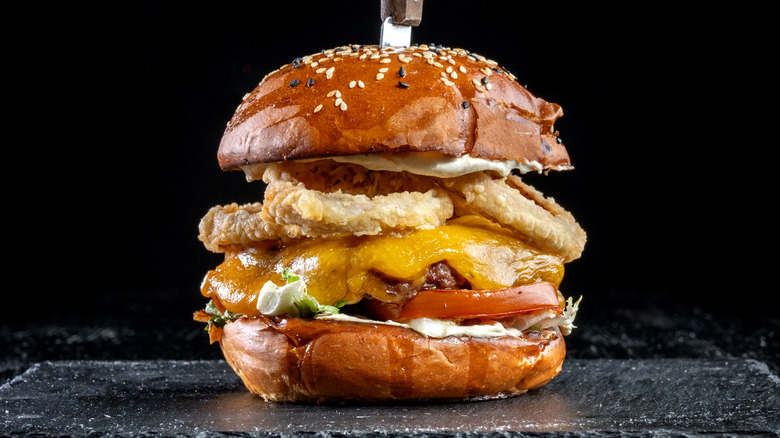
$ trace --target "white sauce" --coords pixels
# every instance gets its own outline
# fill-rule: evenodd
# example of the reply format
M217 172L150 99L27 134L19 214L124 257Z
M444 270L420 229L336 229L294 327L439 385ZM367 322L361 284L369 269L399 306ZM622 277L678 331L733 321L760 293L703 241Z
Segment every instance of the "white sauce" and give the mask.
M413 319L405 323L401 323L393 321L378 321L364 318L360 318L340 313L338 314L318 314L316 318L321 319L363 323L372 324L379 324L395 326L411 329L431 338L443 338L449 336L494 337L512 336L517 337L521 336L522 331L512 328L506 328L500 323L496 322L489 324L484 324L464 326L458 325L453 321L428 318L421 318Z
M406 171L414 174L435 177L454 177L478 171L494 171L503 176L508 176L513 169L517 169L523 174L531 171L542 172L542 165L535 161L521 163L516 160L504 160L496 161L477 158L466 155L459 157L454 157L435 152L416 152L409 153L368 154L331 157L334 161L346 163L357 164L372 170L393 171Z
M515 168L521 173L535 172L539 173L543 172L543 167L539 162L533 161L520 162L516 160L491 160L476 158L466 155L459 157L454 157L436 152L408 152L406 153L389 153L336 156L328 158L341 163L348 163L360 165L371 170L382 171L406 171L418 175L447 178L459 176L478 171L493 171L504 177L508 176ZM267 164L262 163L241 166L249 181L260 180ZM569 166L559 166L552 170L568 170ZM306 159L299 162L312 162L320 159Z

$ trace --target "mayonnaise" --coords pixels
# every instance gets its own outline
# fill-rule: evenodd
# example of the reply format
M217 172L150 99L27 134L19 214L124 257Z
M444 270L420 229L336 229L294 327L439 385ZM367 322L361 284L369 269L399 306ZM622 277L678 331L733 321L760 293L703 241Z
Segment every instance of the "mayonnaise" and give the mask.
M510 336L517 337L521 336L522 331L512 328L507 328L497 321L489 324L466 325L468 326L459 325L452 321L429 318L421 318L413 319L405 323L401 323L393 321L378 321L364 318L360 318L340 313L336 314L329 314L325 313L316 315L316 319L322 319L374 324L379 324L395 326L411 329L431 338L442 338L450 336L464 336L485 338Z
M372 170L391 171L399 172L404 171L419 175L437 177L454 177L478 171L494 171L503 176L508 176L513 169L517 169L523 174L531 171L542 172L542 165L534 160L522 164L516 160L506 160L496 161L477 158L466 155L459 157L454 157L435 152L415 152L413 153L394 153L353 155L330 157L335 161L345 163L357 164Z
M454 157L437 152L422 152L384 153L326 157L337 162L344 163L356 164L375 171L392 171L397 172L404 171L419 175L446 178L459 176L478 171L493 171L506 178L515 168L521 173L536 172L543 172L543 167L539 162L533 161L520 162L516 160L490 160L464 155L460 157ZM267 164L263 163L241 166L249 181L262 179L263 172ZM299 162L312 162L320 159L306 159ZM566 170L570 167L562 166L553 170Z

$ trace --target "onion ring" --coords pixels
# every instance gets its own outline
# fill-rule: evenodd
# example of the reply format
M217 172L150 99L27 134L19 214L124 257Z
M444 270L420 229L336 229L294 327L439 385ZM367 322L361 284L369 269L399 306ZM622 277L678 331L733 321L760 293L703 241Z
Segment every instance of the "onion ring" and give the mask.
M381 233L418 229L431 229L442 225L453 215L453 203L446 192L437 188L433 188L425 192L414 192L406 191L370 197L362 194L347 194L340 190L329 193L306 188L304 184L296 180L288 173L276 166L269 166L262 179L267 183L263 212L280 225L297 225L304 236L313 237L350 233L356 235L377 235Z
M426 185L416 181L418 187L427 187L427 192L404 191L372 196L344 193L340 189L333 192L327 192L308 188L280 166L270 165L266 168L263 178L266 183L264 203L234 204L212 207L199 223L199 238L207 249L214 252L223 252L225 247L233 245L247 246L255 242L313 237L326 237L342 234L371 235L417 229L431 229L443 225L453 214L453 204L448 193L429 181ZM399 176L396 182L406 185L415 180L408 175ZM379 176L384 187L394 186L389 175Z
M440 180L444 186L455 191L454 202L460 211L466 211L494 219L503 225L520 232L525 235L542 250L561 255L566 263L579 258L584 248L586 235L570 213L566 211L550 198L545 198L542 194L513 175L505 179L494 179L484 172L476 172L468 175ZM463 198L457 199L457 194Z

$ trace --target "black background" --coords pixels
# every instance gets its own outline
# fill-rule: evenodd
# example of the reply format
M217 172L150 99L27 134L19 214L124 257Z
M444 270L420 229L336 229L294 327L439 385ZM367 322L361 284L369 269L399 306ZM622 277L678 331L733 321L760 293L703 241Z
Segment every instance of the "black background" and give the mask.
M130 349L142 343L150 356L163 355L176 344L178 357L200 357L208 350L200 328L189 316L205 303L198 290L203 275L221 261L197 240L197 223L212 205L261 200L262 186L246 183L241 173L220 171L215 154L226 123L241 100L269 72L299 56L344 44L379 42L379 1L356 1L246 2L159 4L164 2L111 2L88 8L62 4L18 15L23 30L10 37L6 109L11 112L6 148L6 247L5 330L11 330L14 344L35 324L45 328L56 322L89 327L122 326L109 344ZM529 177L529 181L573 213L590 237L582 258L568 265L562 288L565 295L583 295L581 331L587 332L589 318L607 328L616 308L641 309L648 306L691 317L774 318L775 222L772 171L775 136L765 112L771 86L760 46L766 42L763 26L740 27L745 20L739 8L681 10L673 3L628 3L426 0L421 25L413 30L412 41L464 48L500 62L536 95L563 106L564 116L557 124L576 170ZM100 357L123 354L63 348L51 356ZM179 337L167 339L172 326Z

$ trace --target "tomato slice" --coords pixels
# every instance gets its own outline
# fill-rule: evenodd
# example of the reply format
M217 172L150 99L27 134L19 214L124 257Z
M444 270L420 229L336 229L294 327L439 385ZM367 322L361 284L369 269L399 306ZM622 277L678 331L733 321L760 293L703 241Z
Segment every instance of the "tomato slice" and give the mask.
M518 286L500 290L422 290L403 305L374 301L367 303L372 316L385 320L403 321L422 317L446 319L499 319L547 309L555 311L558 315L562 313L561 301L555 285L548 282L540 282L535 284Z

